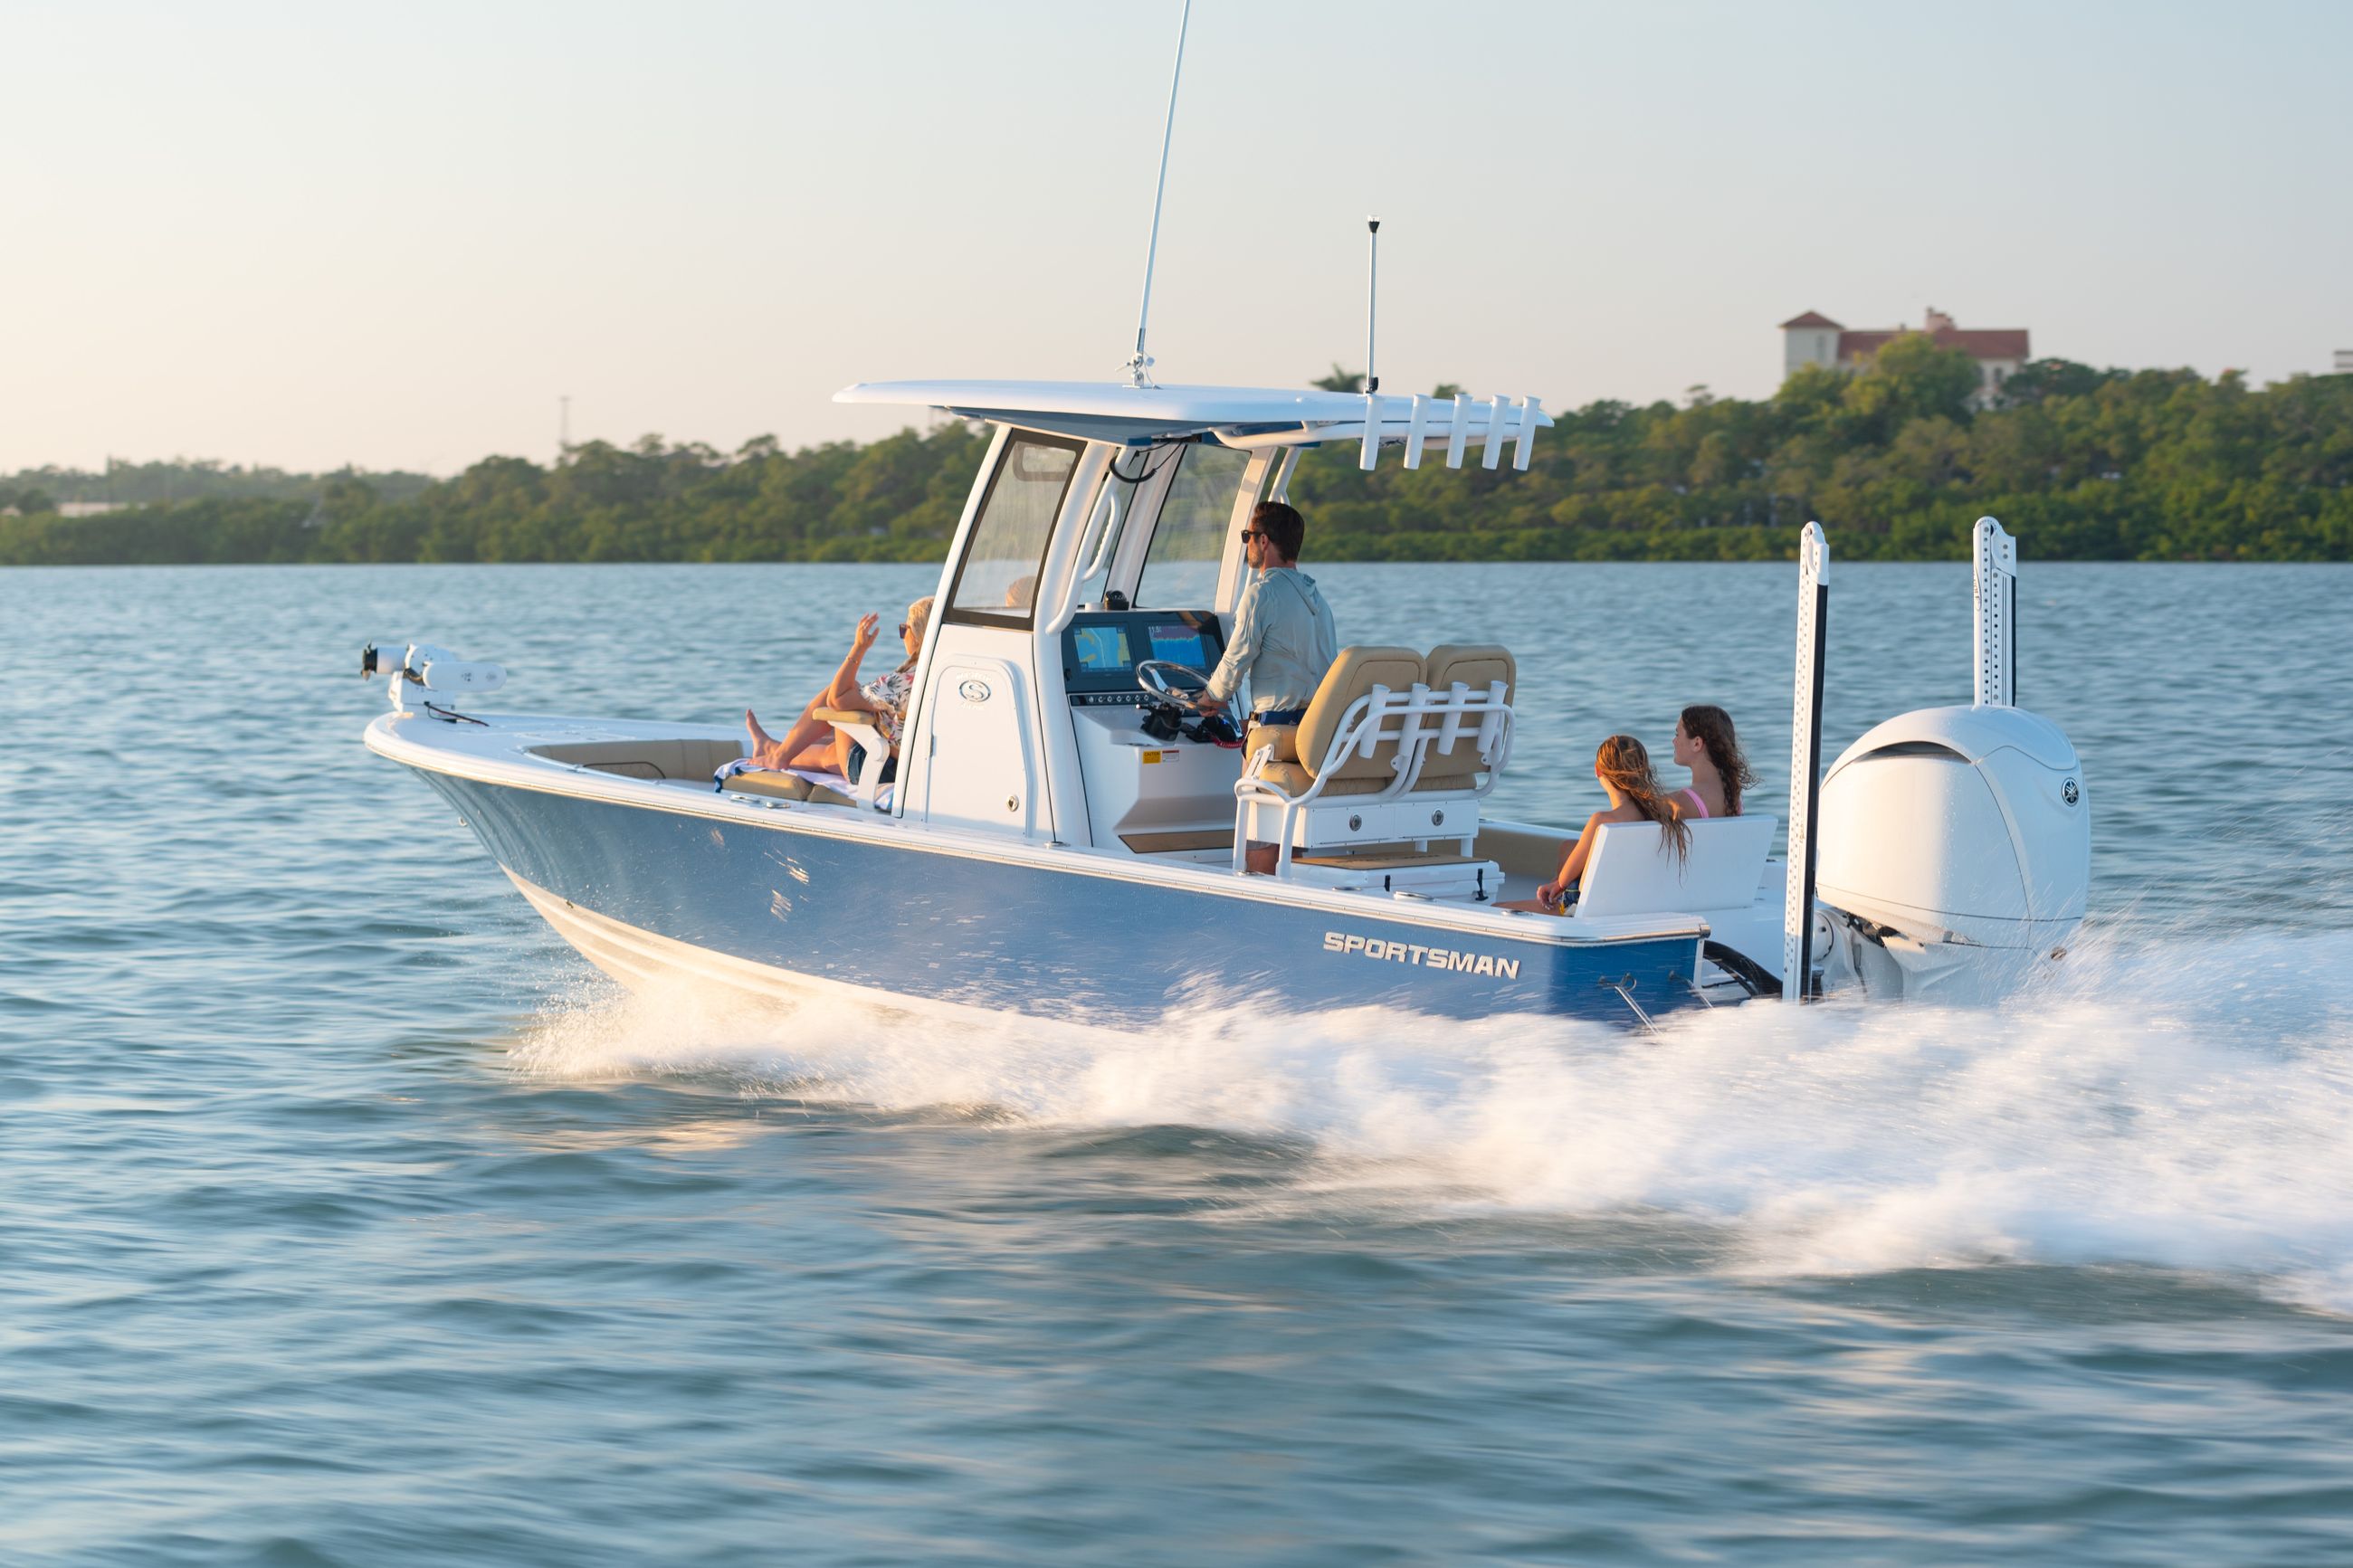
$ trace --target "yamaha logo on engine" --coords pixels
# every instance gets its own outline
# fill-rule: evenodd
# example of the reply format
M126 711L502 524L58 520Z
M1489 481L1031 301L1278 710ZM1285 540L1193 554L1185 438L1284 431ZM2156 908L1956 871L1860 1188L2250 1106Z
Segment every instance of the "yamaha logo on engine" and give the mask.
M2080 788L2077 782L2072 778L2067 778L2063 782L2062 794L2064 804L2072 806L2077 804L2080 798Z

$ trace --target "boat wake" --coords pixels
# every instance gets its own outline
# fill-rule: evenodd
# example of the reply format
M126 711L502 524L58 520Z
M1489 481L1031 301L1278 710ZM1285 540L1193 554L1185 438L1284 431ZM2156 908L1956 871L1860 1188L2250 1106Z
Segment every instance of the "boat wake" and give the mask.
M1299 1020L1255 1007L1179 1011L1149 1037L1020 1019L958 1026L820 1001L786 1015L733 1008L700 995L601 993L546 1011L516 1045L518 1069L554 1078L712 1075L745 1093L900 1112L933 1110L1032 1128L1200 1127L1297 1148L1300 1168L1275 1204L1637 1217L1704 1228L1724 1268L1763 1275L1838 1275L2006 1262L2142 1265L2254 1275L2273 1292L2322 1310L2353 1312L2353 933L2085 945L2046 984L1995 1010L1838 1004L1800 1010L1763 1005L1678 1016L1655 1037L1536 1017L1437 1022L1371 1009Z

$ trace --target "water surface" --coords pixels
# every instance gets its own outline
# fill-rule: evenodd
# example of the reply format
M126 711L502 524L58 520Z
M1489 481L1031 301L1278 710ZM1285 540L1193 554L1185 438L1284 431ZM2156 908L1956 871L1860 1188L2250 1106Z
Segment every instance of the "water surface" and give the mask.
M423 567L0 572L0 1559L13 1563L2339 1563L2353 1558L2353 897L2347 568L2041 565L2027 563L2021 695L2075 738L2096 815L2094 921L2053 983L2000 1012L1746 1009L1682 1020L1660 1041L1509 1017L1464 1027L1372 1012L1287 1025L1250 1003L1174 1016L1149 1040L1012 1020L988 1030L913 1029L840 1006L746 1018L690 995L625 999L543 927L429 790L357 744L382 696L353 675L361 641L426 637L514 668L513 706L728 721L747 702L790 710L831 665L851 620L929 590L928 571L896 567ZM1663 743L1683 701L1720 700L1740 719L1770 797L1784 795L1794 574L1781 567L1537 565L1318 570L1350 641L1505 640L1521 653L1525 721L1497 813L1571 821L1591 808L1590 748L1613 728ZM1962 567L1836 567L1827 751L1905 707L1968 699L1968 590Z

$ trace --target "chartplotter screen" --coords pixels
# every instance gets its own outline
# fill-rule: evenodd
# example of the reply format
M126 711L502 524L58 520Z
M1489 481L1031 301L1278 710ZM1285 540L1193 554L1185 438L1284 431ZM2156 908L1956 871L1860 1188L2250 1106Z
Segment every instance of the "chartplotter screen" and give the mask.
M1072 637L1079 668L1091 673L1124 669L1132 663L1126 629L1119 626L1089 626L1073 627Z

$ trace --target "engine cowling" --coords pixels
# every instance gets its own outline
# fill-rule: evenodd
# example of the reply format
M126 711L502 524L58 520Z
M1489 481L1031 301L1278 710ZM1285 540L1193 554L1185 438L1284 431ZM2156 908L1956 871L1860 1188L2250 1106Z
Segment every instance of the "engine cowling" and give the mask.
M2064 733L2045 718L2013 707L1980 706L1922 710L1890 720L1864 734L1833 763L1821 787L1817 886L1820 900L1842 915L1845 954L1871 992L1954 1000L1988 999L2012 986L2068 940L2085 914L2090 867L2090 807L2077 753Z

